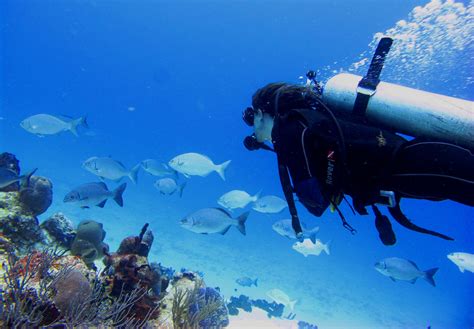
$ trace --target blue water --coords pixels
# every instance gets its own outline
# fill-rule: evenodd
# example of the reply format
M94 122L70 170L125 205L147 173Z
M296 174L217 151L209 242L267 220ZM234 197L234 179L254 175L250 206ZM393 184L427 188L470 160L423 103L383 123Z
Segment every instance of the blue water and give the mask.
M16 154L24 171L38 166L38 174L49 177L54 183L54 204L39 220L44 220L57 211L63 212L76 223L84 219L94 219L103 223L107 233L106 241L114 251L124 236L137 234L146 221L156 236L150 259L178 269L182 267L203 271L208 286L219 286L226 298L243 293L253 298L266 298L266 291L277 287L298 301L295 308L297 319L315 323L321 328L467 328L474 326L474 273L462 273L446 257L447 253L459 251L473 253L473 209L450 202L403 201L403 209L417 224L456 237L452 243L395 227L398 239L396 246L388 248L379 243L372 216L351 216L348 207L341 208L358 232L354 237L342 228L338 215L328 212L321 218L312 217L299 206L300 217L310 226L320 225L319 237L323 242L331 240L331 255L304 257L290 248L293 242L276 234L270 227L274 221L289 217L288 210L275 216L251 212L245 237L232 228L226 235L198 235L180 228L178 221L185 215L200 208L217 206L217 197L232 189L243 189L254 195L258 191L283 197L278 177L275 156L267 152L247 152L242 145L242 139L251 132L241 119L241 110L249 105L253 91L271 81L296 82L309 69L317 69L323 79L350 68L364 56L371 57L373 35L395 27L399 20L409 20L413 8L429 3L421 0L299 1L32 1L2 0L0 6L0 150ZM217 163L232 160L225 183L216 175L189 178L182 200L176 195L164 197L153 186L154 178L141 171L137 185L128 184L123 209L109 201L104 209L96 208L85 210L62 203L64 195L77 185L98 179L80 166L90 156L112 156L130 168L144 159L155 158L165 162L184 152L197 152L207 155ZM472 3L466 1L444 7L461 22L454 27L468 32L458 49L447 42L453 39L441 21L432 23L440 35L432 55L408 59L392 58L384 71L384 80L443 94L473 100ZM68 132L42 138L29 134L18 125L21 120L36 113L77 116L87 115L90 126L78 139ZM440 266L435 289L421 279L415 284L392 281L374 270L374 262L393 256L412 259L422 270ZM243 288L233 281L240 276L259 277L259 287ZM460 14L460 8L470 8L471 14ZM440 7L443 2L433 0L432 7ZM364 66L354 71L363 75Z

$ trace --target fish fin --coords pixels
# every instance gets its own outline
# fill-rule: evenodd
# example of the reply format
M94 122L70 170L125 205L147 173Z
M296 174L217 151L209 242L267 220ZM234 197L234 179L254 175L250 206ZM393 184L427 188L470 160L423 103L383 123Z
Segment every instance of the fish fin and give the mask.
M127 186L127 184L125 183L123 183L113 191L114 196L113 197L114 201L121 207L123 207L123 199L122 195Z
M74 134L77 137L79 137L77 130L77 127L81 125L82 125L87 128L88 128L86 117L81 117L77 119L70 122L70 126L69 129L73 135Z
M258 287L257 280L258 282L258 278L256 278L253 282L253 284L256 286L254 287Z
M390 276L389 278L394 282L396 282L398 281L394 278Z
M418 280L416 278L409 281L412 285L413 284Z
M88 128L89 128L89 125L87 121L87 115L83 115L85 116L81 117L82 121L81 123L83 127Z
M325 254L330 255L330 245L332 241L331 240L329 241L324 245L323 246L323 250L327 253Z
M36 168L34 169L28 173L22 176L20 176L20 181L21 181L20 185L23 187L28 187L30 183L31 176L36 172L38 168Z
M138 176L138 172L141 166L140 162L139 164L135 165L129 173L128 175L132 182L135 184L137 183Z
M465 269L463 267L459 266L458 267L461 273L464 273L465 271Z
M172 168L173 175L176 180L180 179L179 178L179 174L178 171L177 171L173 169Z
M252 203L253 202L259 201L257 200L259 199L262 192L262 189L261 189L250 199L252 199Z
M178 186L179 197L181 198L183 193L183 191L186 185L186 182L182 183L182 184Z
M228 231L230 229L231 225L230 225L222 231L221 230L220 234L225 235Z
M411 264L418 270L419 270L419 269L415 262L414 262L410 260L406 260Z
M98 204L97 205L98 207L103 208L105 205L107 201L107 199L104 200Z
M434 278L434 274L435 275L439 268L433 268L424 272L425 276L424 277L431 285L435 287L436 286L433 276Z
M230 164L231 160L229 160L221 164L216 166L216 171L223 180L225 181L225 171L228 165Z
M200 234L207 235L209 234L204 232Z
M100 181L102 182L97 182L97 184L104 188L104 189L108 191L108 188L106 184L104 183L106 182Z
M88 209L91 207L87 206L80 206L81 209Z
M213 209L219 210L220 211L226 214L227 216L232 217L230 213L224 209L219 207L214 207Z
M297 300L292 300L294 301L290 301L288 307L289 305L289 307L291 310L292 312L294 309L294 307L297 302Z
M246 235L246 232L245 223L248 218L248 216L250 212L248 211L240 215L237 219L238 224L237 225L238 230L244 235Z

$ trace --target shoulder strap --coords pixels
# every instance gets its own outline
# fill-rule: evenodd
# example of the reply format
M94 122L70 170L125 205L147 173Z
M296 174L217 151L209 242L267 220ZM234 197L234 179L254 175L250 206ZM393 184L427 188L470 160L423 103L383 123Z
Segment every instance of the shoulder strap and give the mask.
M295 233L298 237L298 234L302 233L302 229L300 221L297 212L294 199L293 193L293 189L288 172L286 165L282 161L277 151L278 167L279 175L281 184L286 200L288 204L292 220L292 226Z

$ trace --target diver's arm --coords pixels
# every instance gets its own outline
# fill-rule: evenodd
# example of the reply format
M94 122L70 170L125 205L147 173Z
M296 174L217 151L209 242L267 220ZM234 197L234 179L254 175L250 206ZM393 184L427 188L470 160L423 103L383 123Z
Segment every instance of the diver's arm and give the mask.
M299 200L309 212L318 217L320 217L325 211L329 205L329 201L325 196L323 190L323 184L321 180L322 175L320 171L324 169L317 162L318 157L315 156L315 145L314 135L310 127L304 127L300 135L298 146L299 153L302 158L300 161L302 175L300 180L294 182L294 188ZM316 150L320 152L322 150Z

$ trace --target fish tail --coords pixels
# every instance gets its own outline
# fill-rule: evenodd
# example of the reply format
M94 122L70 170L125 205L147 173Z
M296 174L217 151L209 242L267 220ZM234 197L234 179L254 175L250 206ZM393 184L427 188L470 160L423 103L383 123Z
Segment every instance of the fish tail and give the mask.
M180 198L182 197L183 191L186 185L186 182L182 183L182 184L178 186L178 190Z
M77 137L79 136L77 131L77 127L81 125L87 128L89 127L87 123L87 119L86 116L83 116L71 122L69 130Z
M22 176L20 176L20 180L22 188L23 187L28 187L30 183L30 179L32 175L36 172L38 168L36 168L34 169L28 173Z
M259 199L262 192L262 190L260 190L252 197L252 201L255 202Z
M127 186L127 184L125 183L123 183L113 191L113 200L121 207L123 207L123 199L122 195Z
M177 180L179 179L179 175L178 171L177 171L173 169L171 169L173 173L174 178Z
M439 268L433 268L424 272L425 274L424 279L433 286L435 287L436 286L433 276L434 278L434 274L435 275Z
M225 182L225 171L228 165L230 164L231 160L229 160L221 164L216 166L216 171Z
M246 232L245 223L247 219L250 212L248 211L240 215L237 219L237 227L240 232L244 235L246 235Z
M131 181L135 184L137 183L138 176L138 172L141 166L141 162L131 169L131 170L128 175Z
M323 244L324 248L323 250L327 253L325 254L330 255L330 247L331 241L328 241L324 246Z
M253 282L253 284L256 286L254 287L258 287L257 280L258 282L258 278L256 278Z
M290 301L288 306L290 306L288 307L292 310L290 311L294 311L295 304L297 303L297 300L292 300L294 301Z

